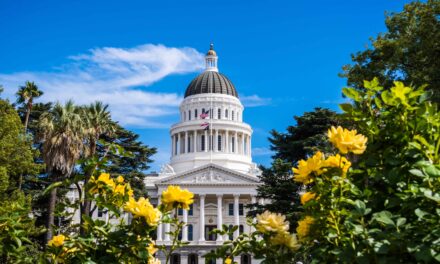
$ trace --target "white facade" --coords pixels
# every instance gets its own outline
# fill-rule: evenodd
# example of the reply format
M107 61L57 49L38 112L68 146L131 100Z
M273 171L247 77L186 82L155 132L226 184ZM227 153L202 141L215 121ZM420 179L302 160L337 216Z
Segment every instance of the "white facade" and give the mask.
M186 96L180 106L180 122L172 126L170 130L170 139L172 143L170 163L162 166L162 170L157 177L147 177L145 181L148 188L151 201L156 204L160 202L160 194L170 185L178 185L189 190L195 194L195 201L190 211L181 210L178 217L187 224L181 235L181 239L190 243L186 246L178 250L170 263L195 264L205 264L203 255L209 252L229 238L225 237L209 235L209 231L215 228L221 229L222 225L233 226L241 226L234 234L234 238L238 236L239 232L251 232L251 227L246 224L246 204L255 203L257 194L256 187L260 184L257 176L261 173L256 164L252 162L251 151L252 128L247 124L243 122L243 112L244 108L237 96L235 90L231 93L221 89L220 79L206 85L207 93L202 86L200 92ZM171 244L170 236L166 233L170 231L169 223L158 226L157 244ZM212 47L206 57L206 72L218 72L216 54ZM247 255L234 259L239 263L260 263ZM219 258L215 263L224 263ZM213 85L218 85L219 89L215 90ZM200 115L207 112L206 116Z

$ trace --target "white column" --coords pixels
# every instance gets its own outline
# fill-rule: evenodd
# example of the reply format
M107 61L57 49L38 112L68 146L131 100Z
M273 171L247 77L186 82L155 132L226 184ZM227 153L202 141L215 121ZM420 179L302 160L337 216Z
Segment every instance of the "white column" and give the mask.
M174 138L172 134L171 137L171 156L174 156Z
M177 153L180 154L181 154L181 144L180 133L178 133L177 136L177 144L178 142L177 147Z
M229 153L229 143L228 130L226 130L225 133L225 153Z
M184 149L183 153L188 153L188 133L186 130L185 134L185 138Z
M162 222L161 224L160 222L157 228L157 241L162 241L163 226ZM158 201L158 205L156 206L159 206L161 201L161 197L159 194Z
M165 230L164 241L166 242L170 242L170 233L169 235L170 229L170 223L165 223Z
M248 143L249 147L249 156L251 156L252 152L251 154L252 150L251 145L251 137L249 134L249 145Z
M205 240L205 195L203 194L204 195L200 195L200 211L199 228L199 242L204 242Z
M222 201L222 196L221 194L217 194L217 229L220 230L222 229L223 221L222 216L223 218ZM222 235L217 235L217 241L222 241Z
M188 224L187 226L188 220L188 210L183 209L183 219L184 225L182 231L182 241L188 241Z
M234 194L234 225L237 226L237 230L234 233L234 239L236 239L239 235L239 194Z
M194 133L194 144L193 142L194 146L194 152L197 152L197 130L195 130Z
M237 154L238 154L238 136L237 138L238 134L236 130L235 132L234 143L234 153Z
M218 152L218 129L215 130L214 146L214 152Z
M245 155L245 135L243 132L241 135L241 148L240 148L242 156L243 155Z
M206 129L204 133L205 137L205 150L203 151L207 152L208 150L208 134Z
M251 197L251 204L255 204L256 202L256 198L253 194ZM254 227L252 225L250 230L252 233L256 231ZM255 223L255 217L253 220L253 223Z

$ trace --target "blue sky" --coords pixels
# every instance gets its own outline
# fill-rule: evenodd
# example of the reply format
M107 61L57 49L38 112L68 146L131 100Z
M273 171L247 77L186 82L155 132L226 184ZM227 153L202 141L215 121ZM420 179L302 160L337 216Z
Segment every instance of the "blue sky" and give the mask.
M268 166L271 162L268 139L270 129L283 130L294 122L292 117L319 106L338 110L337 104L343 101L340 92L346 81L338 76L343 65L350 63L350 54L362 50L369 42L369 37L385 30L384 11L401 11L406 1L395 0L343 1L259 1L147 1L143 0L121 1L54 1L50 0L32 1L0 0L0 82L6 89L3 95L12 99L18 85L33 79L46 94L40 101L56 100L64 101L70 98L79 103L88 103L98 99L110 104L114 117L127 127L140 134L144 143L159 148L152 169L156 170L169 159L169 140L168 127L178 120L178 105L189 82L203 69L203 56L212 41L219 56L219 70L230 78L235 85L246 108L243 119L254 128L253 142L254 161Z

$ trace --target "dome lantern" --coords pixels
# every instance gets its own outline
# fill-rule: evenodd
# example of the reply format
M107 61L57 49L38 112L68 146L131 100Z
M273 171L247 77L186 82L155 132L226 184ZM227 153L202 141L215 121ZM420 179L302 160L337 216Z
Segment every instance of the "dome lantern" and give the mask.
M218 66L217 68L218 59L217 55L213 48L213 43L210 44L210 49L207 53L205 57L206 67L206 71L213 71L218 72Z

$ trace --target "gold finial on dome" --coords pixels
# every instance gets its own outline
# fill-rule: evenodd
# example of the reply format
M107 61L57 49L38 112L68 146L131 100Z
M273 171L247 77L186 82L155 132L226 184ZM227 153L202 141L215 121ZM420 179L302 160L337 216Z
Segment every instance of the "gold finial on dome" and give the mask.
M206 55L209 56L217 56L216 52L214 50L214 45L211 41L210 46L210 48Z

